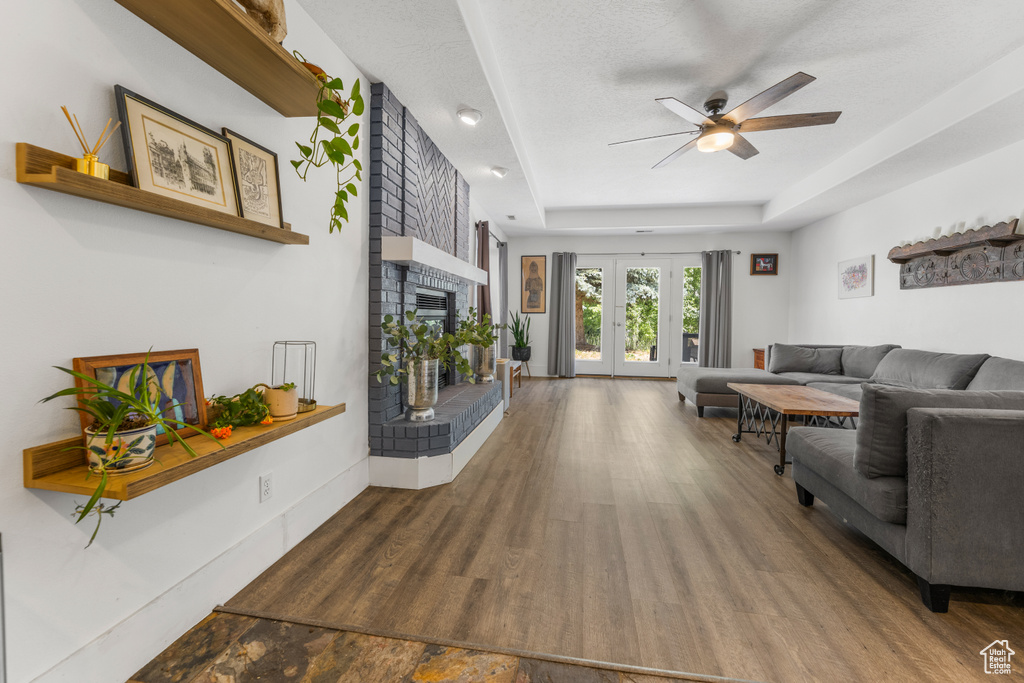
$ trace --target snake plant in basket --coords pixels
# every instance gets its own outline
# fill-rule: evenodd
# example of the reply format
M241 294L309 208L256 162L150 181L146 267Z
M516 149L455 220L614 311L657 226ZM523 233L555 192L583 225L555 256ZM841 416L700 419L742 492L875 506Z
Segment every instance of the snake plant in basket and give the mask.
M163 391L149 367L147 354L146 361L131 368L124 391L83 373L61 367L55 367L79 380L81 385L62 390L41 400L46 402L65 396L74 396L78 405L68 408L84 413L93 419L92 425L85 430L85 445L76 448L84 448L89 462L89 477L100 476L95 491L86 503L76 507L76 525L92 513L96 518L96 526L86 547L92 544L99 530L104 514L112 516L121 503L110 505L100 502L111 475L142 469L152 464L158 427L162 429L171 443L178 441L190 457L196 457L196 452L176 430L187 427L216 441L213 436L195 426L169 416L179 404L175 402L161 410L159 400Z

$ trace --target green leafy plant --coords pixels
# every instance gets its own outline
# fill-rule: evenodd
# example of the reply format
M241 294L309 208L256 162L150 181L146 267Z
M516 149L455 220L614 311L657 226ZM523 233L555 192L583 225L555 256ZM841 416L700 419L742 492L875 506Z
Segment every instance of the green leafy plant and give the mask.
M476 321L478 316L476 309L471 307L467 318L458 317L458 324L455 336L459 345L468 344L485 347L489 347L497 341L498 337L495 332L503 327L492 323L490 314L485 314L480 322Z
M524 348L530 346L530 338L529 334L530 326L530 318L521 319L518 312L513 313L510 309L511 322L508 327L513 337L515 347Z
M444 333L437 323L417 318L417 310L405 312L404 320L387 314L382 321L381 327L388 345L395 349L384 352L381 357L381 368L373 374L380 383L386 380L393 385L408 381L409 368L419 361L437 359L446 369L454 365L459 372L471 376L472 372L469 362L457 348L461 343L456 336L450 333Z
M295 388L296 384L293 382L288 382L272 388L279 389L285 392L291 391Z
M220 411L210 425L211 429L218 429L226 427L237 427L258 424L266 421L270 414L261 392L252 387L241 393L231 397L215 395L208 400L208 405Z
M96 516L96 526L86 548L90 546L96 537L104 514L112 516L121 503L110 505L99 502L108 484L108 473L121 468L129 458L143 454L146 450L142 442L144 435L118 448L112 446L119 431L155 425L162 428L170 441L180 443L190 457L196 457L194 449L174 430L186 427L215 441L214 437L204 430L165 414L174 414L174 409L181 404L176 401L161 410L159 403L163 390L148 366L148 353L144 362L130 369L126 392L82 373L63 367L53 366L79 380L84 385L64 389L39 401L43 403L65 396L74 396L78 404L69 408L83 413L93 418L91 429L96 436L103 435L104 447L90 445L95 453L100 456L100 465L90 469L89 475L100 474L99 483L87 503L76 507L76 525L92 513Z
M341 78L332 78L320 69L308 63L296 50L293 55L305 64L314 74L320 83L316 103L318 113L316 125L309 139L309 144L296 143L302 158L290 161L304 182L311 167L321 167L329 163L335 167L337 187L331 211L330 228L331 234L337 228L339 233L349 217L346 205L349 199L357 195L357 182L361 180L362 164L354 157L359 145L359 123L345 124L350 116L362 116L365 106L360 91L360 82L357 78L347 96Z

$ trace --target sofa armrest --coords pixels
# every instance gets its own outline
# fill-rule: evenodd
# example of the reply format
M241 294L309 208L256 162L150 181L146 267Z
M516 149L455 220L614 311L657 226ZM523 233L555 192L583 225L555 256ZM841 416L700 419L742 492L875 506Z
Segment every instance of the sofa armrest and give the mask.
M930 583L1018 590L1024 590L1024 465L1024 411L935 408L916 408L908 411L908 462L907 567Z

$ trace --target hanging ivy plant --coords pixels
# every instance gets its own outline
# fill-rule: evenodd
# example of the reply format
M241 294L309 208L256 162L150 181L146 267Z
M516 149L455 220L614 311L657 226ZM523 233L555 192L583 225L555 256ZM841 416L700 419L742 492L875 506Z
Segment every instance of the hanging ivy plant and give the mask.
M345 124L350 116L361 116L365 107L360 91L360 80L356 80L347 96L341 79L331 77L318 67L306 61L296 50L293 55L316 76L320 84L316 102L318 111L317 122L308 144L296 143L302 158L290 161L304 182L311 167L321 167L329 163L334 166L337 176L337 189L331 211L330 230L331 234L337 228L339 232L349 216L346 206L349 199L357 195L357 182L361 180L362 165L354 155L359 146L359 123Z

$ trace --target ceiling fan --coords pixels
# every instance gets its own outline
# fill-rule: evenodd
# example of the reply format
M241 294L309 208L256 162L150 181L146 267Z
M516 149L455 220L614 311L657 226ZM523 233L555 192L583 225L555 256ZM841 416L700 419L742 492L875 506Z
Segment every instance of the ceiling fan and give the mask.
M610 146L683 135L697 136L652 167L659 168L667 165L695 147L701 152L714 152L727 149L744 160L758 154L758 150L739 133L834 124L842 112L823 112L750 118L773 105L815 80L811 75L799 72L771 87L724 114L719 113L726 107L727 97L725 91L718 91L712 94L704 104L706 115L672 97L660 98L655 100L699 129L612 143Z

